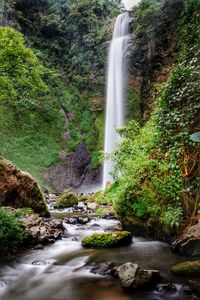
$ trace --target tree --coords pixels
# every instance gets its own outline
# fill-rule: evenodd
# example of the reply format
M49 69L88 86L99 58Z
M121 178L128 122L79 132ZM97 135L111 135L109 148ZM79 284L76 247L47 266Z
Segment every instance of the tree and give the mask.
M0 27L0 100L11 102L19 101L23 98L28 101L41 92L47 92L47 87L42 78L44 74L45 68L41 64L32 50L26 47L24 43L24 39L22 34L10 28L6 27Z

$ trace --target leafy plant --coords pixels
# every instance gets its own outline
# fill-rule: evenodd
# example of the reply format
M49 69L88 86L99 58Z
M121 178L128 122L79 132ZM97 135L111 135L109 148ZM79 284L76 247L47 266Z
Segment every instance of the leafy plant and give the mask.
M25 240L26 234L25 229L22 228L20 223L17 219L17 217L15 213L0 209L0 253L5 253L8 251L10 252L23 242L24 238Z

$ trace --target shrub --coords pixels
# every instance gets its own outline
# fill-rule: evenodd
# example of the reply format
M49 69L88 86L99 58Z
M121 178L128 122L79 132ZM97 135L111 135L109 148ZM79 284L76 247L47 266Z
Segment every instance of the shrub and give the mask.
M22 243L26 235L25 229L22 228L20 223L17 219L17 217L15 213L0 209L0 253L4 253L8 251L12 250Z

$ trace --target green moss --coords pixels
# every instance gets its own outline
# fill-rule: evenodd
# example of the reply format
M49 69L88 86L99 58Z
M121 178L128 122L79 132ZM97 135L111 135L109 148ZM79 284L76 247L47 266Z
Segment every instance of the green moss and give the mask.
M56 202L56 207L59 208L65 208L74 206L78 204L78 198L75 193L70 190L67 190L63 192L58 198Z
M200 260L197 260L193 261L186 261L178 264L173 267L171 271L175 274L177 275L190 276L194 275L195 276L200 276Z
M40 214L42 216L46 216L46 217L50 216L42 191L41 191L39 186L36 182L34 189L33 187L32 194L33 200L31 206L34 212Z
M132 236L130 232L124 231L120 232L116 231L118 232L106 233L97 233L90 235L92 236L87 237L82 240L82 246L88 248L106 248L106 247L110 248L122 246L130 244L132 241Z

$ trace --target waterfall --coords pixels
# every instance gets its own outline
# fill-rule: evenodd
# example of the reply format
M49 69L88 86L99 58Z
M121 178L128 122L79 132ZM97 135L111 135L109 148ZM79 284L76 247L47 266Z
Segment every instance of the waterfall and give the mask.
M120 138L115 129L122 127L124 124L124 104L125 94L126 72L126 55L130 37L129 36L129 28L130 18L129 13L123 13L117 17L115 25L112 39L109 51L108 60L107 86L106 105L105 135L104 146L104 152L109 154L115 149L118 142ZM104 164L103 171L103 188L105 188L108 183L114 181L110 173L113 169L112 161L106 160Z

